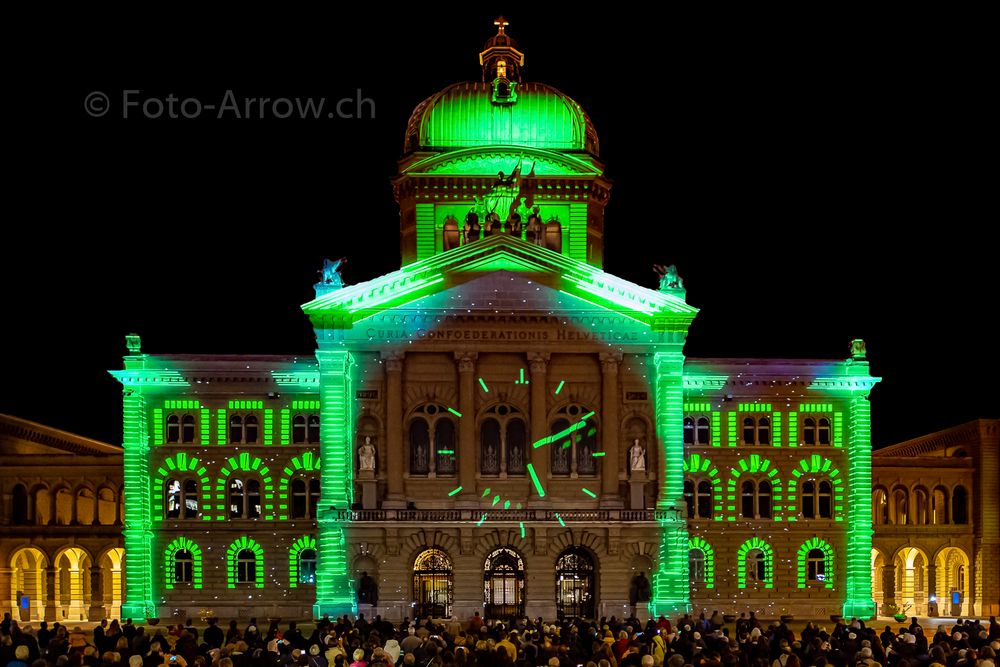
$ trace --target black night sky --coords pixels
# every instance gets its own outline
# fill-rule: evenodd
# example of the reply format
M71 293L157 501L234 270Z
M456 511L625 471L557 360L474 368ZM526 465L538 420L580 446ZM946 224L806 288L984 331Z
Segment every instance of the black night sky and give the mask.
M390 187L408 116L416 103L452 82L480 78L477 55L502 11L527 58L523 78L550 83L576 99L595 121L613 189L606 215L606 270L643 285L656 286L652 263L676 263L687 284L689 302L702 309L685 348L689 356L845 358L851 338L866 338L873 373L885 378L873 393L874 442L880 446L979 417L1000 417L994 380L998 367L996 244L982 228L996 224L985 151L987 78L981 78L975 63L986 62L985 44L956 32L941 18L829 16L543 12L530 5L453 9L437 4L406 10L382 3L329 17L298 10L281 16L235 4L226 16L94 13L66 16L15 63L26 103L8 160L10 201L4 233L2 275L7 364L0 411L108 441L120 442L121 390L105 370L120 367L126 332L139 332L145 353L311 353L315 341L299 306L311 298L321 260L347 255L344 279L353 284L398 268L398 212ZM375 102L375 119L217 119L211 111L196 119L122 117L122 92L138 88L138 98L176 96L216 104L230 89L238 97L345 97L359 89ZM83 101L94 90L112 100L104 118L89 117Z

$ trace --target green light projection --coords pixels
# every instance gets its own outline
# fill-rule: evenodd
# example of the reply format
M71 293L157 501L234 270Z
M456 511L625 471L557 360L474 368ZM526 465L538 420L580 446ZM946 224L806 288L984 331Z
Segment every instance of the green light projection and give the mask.
M737 574L738 588L743 589L747 588L748 574L747 570L748 562L748 556L751 551L758 550L762 553L764 565L764 575L761 581L765 589L774 589L774 556L772 547L761 538L754 536L740 546L737 553Z
M824 570L821 583L826 589L834 589L835 585L834 569L834 552L832 546L818 537L813 537L802 544L798 551L797 558L797 587L802 589L807 587L808 577L808 553L814 549L819 549L824 554Z
M798 466L792 470L792 477L789 481L787 507L789 513L794 513L797 509L796 504L800 478L805 474L817 476L817 481L824 478L829 481L832 487L832 500L833 519L837 521L843 521L843 503L845 499L844 490L844 480L840 471L831 460L813 453L809 458L800 460ZM796 517L790 514L787 520L795 521Z
M727 521L737 521L737 502L739 498L740 488L738 482L742 476L756 477L770 482L772 489L772 520L777 521L782 521L783 501L783 487L777 468L773 466L772 461L755 454L737 460L737 465L731 469L727 480L726 499Z
M871 558L873 528L872 524L871 483L871 421L868 394L871 388L880 379L867 377L863 389L852 392L849 405L850 437L847 448L848 462L848 504L846 582L846 598L843 611L844 617L873 618L876 610L872 595ZM835 424L835 436L843 431Z
M662 450L659 455L665 463L657 501L657 509L662 510L660 523L660 540L657 568L652 584L652 596L649 608L654 617L663 614L669 617L690 612L690 593L688 581L688 534L683 490L684 472L681 463L684 459L683 430L683 368L684 356L678 347L675 352L658 352L654 355L655 377L654 389L656 434Z
M697 453L692 453L684 460L683 469L685 473L707 479L712 486L712 505L713 509L712 518L716 521L723 521L723 493L721 479L718 468L714 465L710 459L703 457ZM697 484L694 490L697 494Z
M296 475L301 473L307 475L312 472L319 472L321 468L321 458L312 452L305 452L299 456L293 457L287 466L283 468L281 476L279 480L277 500L278 520L285 520L289 518L289 491L291 479ZM267 519L273 518L269 515Z
M716 447L721 447L722 432L721 425L721 411L713 409L711 403L701 402L692 402L688 403L684 403L683 409L687 416L693 417L702 416L708 416L710 420L711 430L711 446ZM735 415L731 414L732 418L735 419Z
M230 545L227 551L227 576L228 588L236 588L238 583L246 585L252 585L256 588L260 589L264 588L264 555L263 548L254 540L247 536L240 536ZM245 550L249 551L254 555L253 582L239 582L239 566L238 555Z
M252 456L246 452L241 452L237 456L229 457L219 472L215 485L214 506L205 503L201 510L206 515L214 509L215 520L224 521L229 518L228 494L229 488L229 477L236 472L244 472L260 480L262 488L262 500L261 517L271 521L274 517L274 486L269 467L264 465L260 457Z
M703 582L706 589L714 589L714 551L710 544L703 538L699 536L692 536L689 541L689 550L699 550L703 553L704 571L704 578Z
M152 550L153 540L152 524L150 512L149 463L149 435L147 430L146 403L140 390L128 387L123 392L124 501L125 507L123 534L126 560L125 575L125 599L122 605L122 616L138 620L156 616ZM131 357L125 357L126 374L136 363ZM113 372L116 378L123 382L124 373Z
M293 543L289 550L289 584L290 588L297 588L299 583L299 557L302 551L310 549L316 551L317 549L317 542L315 538L311 536L302 536Z
M198 482L199 496L199 509L208 508L211 499L210 488L210 480L205 466L201 465L199 459L183 451L173 456L167 457L157 469L153 482L151 516L152 521L157 522L162 521L165 517L165 510L167 490L166 485L167 480L176 477L181 480L192 475ZM206 513L199 511L203 520L210 520L211 516Z
M171 590L176 586L175 575L176 562L175 557L178 552L187 550L192 556L192 588L201 589L203 576L202 557L202 552L200 547L187 537L177 537L167 545L163 552L164 574L164 587Z
M316 580L316 601L313 611L316 619L328 614L332 617L346 613L356 614L356 603L349 572L345 527L348 523L338 521L331 510L349 509L354 500L354 453L353 448L354 426L352 380L351 369L355 365L351 353L341 349L333 350L319 349L316 354L319 364L321 385L320 454L322 464L320 512L318 519L318 558Z

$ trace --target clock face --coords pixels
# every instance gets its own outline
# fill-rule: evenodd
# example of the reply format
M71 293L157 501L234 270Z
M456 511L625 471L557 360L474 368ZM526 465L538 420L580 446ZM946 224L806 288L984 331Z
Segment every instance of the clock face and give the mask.
M538 438L531 443L530 449L535 450L544 447L558 447L569 448L582 438L582 431L591 425L587 421L595 415L594 411L584 413L581 409L569 426L556 433ZM490 498L490 509L521 510L527 502L507 498L488 487L482 491L481 498ZM542 482L531 463L526 463L526 469L539 496L543 497L547 494ZM526 376L526 369L522 367L518 371L513 381L514 385L527 385L531 382ZM567 384L565 380L560 380L553 393L558 397L566 388ZM479 377L478 382L483 392L489 394L491 390L488 383L483 377ZM592 499L597 499L597 494L583 486L580 493ZM490 518L490 510L486 509L476 525L480 526ZM559 513L554 512L555 519L562 527L566 525ZM448 410L460 418L465 418L462 414L453 408ZM463 489L459 486L448 494L454 496ZM604 456L604 452L593 452L592 456L596 458ZM521 534L525 536L524 522L520 522Z

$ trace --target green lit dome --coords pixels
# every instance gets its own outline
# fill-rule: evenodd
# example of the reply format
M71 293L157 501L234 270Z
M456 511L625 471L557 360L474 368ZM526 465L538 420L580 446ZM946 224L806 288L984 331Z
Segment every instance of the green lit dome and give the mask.
M552 87L538 83L515 83L516 99L499 103L494 100L494 87L489 83L464 82L452 85L422 102L414 111L408 124L403 152L495 145L521 146L561 151L585 151L595 156L599 154L598 136L590 119L574 100Z

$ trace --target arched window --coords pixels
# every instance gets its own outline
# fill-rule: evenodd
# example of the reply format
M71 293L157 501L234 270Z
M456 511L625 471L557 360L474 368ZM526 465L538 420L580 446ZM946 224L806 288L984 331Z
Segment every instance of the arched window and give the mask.
M320 417L317 415L308 415L307 436L307 442L310 444L320 444Z
M308 508L307 485L306 480L299 478L293 480L291 489L292 501L292 507L291 518L308 518Z
M766 417L755 418L751 417L746 417L743 423L744 445L770 445L770 419Z
M832 517L833 508L832 501L833 499L832 486L830 482L826 480L822 480L819 485L818 494L818 499L819 517L828 519Z
M248 444L254 444L258 442L259 429L258 428L258 418L254 415L249 415L244 419L245 441Z
M12 497L12 523L15 525L25 525L29 524L29 514L28 510L29 506L27 488L22 484L18 484L13 488Z
M298 556L298 582L302 584L316 584L317 551L311 549L303 549Z
M254 479L247 480L246 491L247 518L257 518L261 516L261 505L260 482Z
M818 443L821 445L831 445L831 427L829 419L825 418L819 418L818 429Z
M177 415L169 415L166 422L166 442L172 444L180 442L180 417Z
M689 519L695 517L696 508L695 489L694 481L689 480L685 480L683 489L684 493L684 497L687 507L687 515Z
M598 428L593 419L595 413L582 405L570 404L557 410L557 417L550 426L550 436L558 436L548 446L551 452L551 474L556 475L595 475L597 471L596 463L593 454L598 451Z
M873 492L873 520L876 525L885 525L889 523L889 510L887 493L885 489L877 487Z
M523 560L518 553L506 546L495 550L487 556L484 565L484 605L486 618L507 619L524 616L524 588L525 574Z
M416 418L411 423L409 429L410 463L410 473L416 475L425 475L429 473L430 448L430 432L428 422L422 418Z
M500 471L500 425L498 421L491 418L483 421L480 430L480 470L482 474L491 475L498 475Z
M506 454L507 474L512 475L522 475L526 474L527 452L527 435L525 423L522 419L516 418L508 421L506 436Z
M253 551L249 549L243 549L238 552L236 562L237 569L236 572L236 582L248 584L256 583L257 577L257 558Z
M689 578L691 583L703 583L705 579L705 553L700 549L696 548L689 550Z
M742 493L741 513L744 518L756 518L756 484L751 480L743 481L741 489Z
M415 409L408 428L408 439L410 470L411 475L453 476L456 471L456 458L457 454L454 422L450 417L448 409L441 405L433 404L420 405Z
M809 581L819 581L821 582L825 580L825 556L822 550L818 549L811 549L807 555L807 577Z
M188 549L181 549L174 553L174 583L193 583L193 566L194 562L193 555Z
M909 522L907 521L908 507L908 491L904 488L898 487L893 490L891 512L890 514L892 523L899 525L905 525Z
M758 511L758 518L772 518L772 490L770 482L763 480L758 485L757 499Z
M916 525L926 525L928 522L928 508L929 502L927 490L917 487L913 492L913 520Z
M232 477L229 482L229 498L230 518L244 518L246 511L246 506L245 489L243 480L238 478Z
M695 420L691 417L685 417L683 421L683 442L687 445L694 445L695 443L696 435Z
M815 419L811 417L808 417L803 420L803 429L802 433L803 437L803 441L805 445L817 445L817 424Z
M293 418L292 433L292 440L293 444L305 444L307 439L306 416L304 415L297 415Z
M753 549L748 552L746 556L746 576L749 581L758 582L762 583L766 581L766 555L759 549Z
M195 442L195 435L196 431L195 426L195 417L190 414L186 414L182 417L181 428L181 436L183 444L190 444Z
M931 523L935 525L943 525L948 523L948 492L943 486L937 486L933 491L931 502Z
M175 479L171 479L166 482L166 518L171 519L175 519L180 518L183 506L183 492L182 481Z
M967 505L968 501L967 492L964 486L958 484L953 491L952 498L952 523L959 525L964 525L968 523L968 512Z
M318 510L320 502L321 490L320 480L316 479L310 479L309 484L309 499L308 512L310 517L315 519L318 518Z
M712 518L712 486L710 482L703 480L698 483L697 492L697 513L699 518Z
M437 617L450 617L452 613L453 579L453 566L450 557L440 549L432 548L424 551L416 557L413 569L413 598L415 602L414 613L416 618Z
M229 427L229 440L230 444L242 444L244 441L244 435L243 416L236 414L230 416Z
M816 486L814 482L810 481L804 481L801 486L802 502L802 514L804 518L816 518Z
M711 429L709 419L705 417L699 417L697 421L697 444L704 445L709 445L711 440Z
M581 547L573 546L562 552L556 562L555 575L556 579L557 615L561 618L594 618L595 610L595 564L589 553Z

